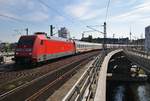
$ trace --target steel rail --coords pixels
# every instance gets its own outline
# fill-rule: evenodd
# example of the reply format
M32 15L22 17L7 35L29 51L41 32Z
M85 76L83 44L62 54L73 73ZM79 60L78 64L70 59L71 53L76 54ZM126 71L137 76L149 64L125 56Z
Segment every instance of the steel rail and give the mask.
M30 82L27 82L27 83L20 86L16 88L1 95L0 96L0 100L2 100L9 96L10 94L10 97L12 93L13 94L19 91L19 92L23 89L24 89L29 86L30 86L34 83L36 83L40 80L41 80L49 75L50 75L55 72L62 69L62 68L66 68L66 66L69 66L73 64L82 60L84 60L84 58L81 59L75 62L71 62L71 63L64 66L58 69L48 73L44 75L39 77L40 78L35 79ZM94 56L92 54L90 55L85 56L87 57ZM57 81L53 81L51 84L51 85L55 83ZM47 87L50 87L50 85L48 86L49 85L45 86L45 90ZM60 78L64 78L62 77L64 76L60 77L57 79L60 80ZM74 71L76 70L74 69L73 69ZM94 55L96 55L95 53ZM85 59L87 59L86 57ZM42 89L41 91L43 91ZM57 73L56 72L56 74L57 74ZM66 75L67 75L67 74L66 73Z
M28 86L34 83L35 82L40 81L38 80L42 79L51 74L62 69L63 68L64 68L74 63L75 62L71 62L70 64L65 65L65 66L53 71L41 76L40 77L33 80L27 83L20 86L5 93L1 95L0 94L0 99L1 99L5 97L10 94L14 93L19 90L26 87L27 86Z
M45 86L37 92L32 95L25 100L26 101L32 101L37 99L35 98L37 98L44 93L44 92L57 83L61 80L66 78L70 76L68 75L72 75L73 71L74 73L75 71L82 63L78 65L72 69L63 74L62 76L58 77L58 78L47 85Z

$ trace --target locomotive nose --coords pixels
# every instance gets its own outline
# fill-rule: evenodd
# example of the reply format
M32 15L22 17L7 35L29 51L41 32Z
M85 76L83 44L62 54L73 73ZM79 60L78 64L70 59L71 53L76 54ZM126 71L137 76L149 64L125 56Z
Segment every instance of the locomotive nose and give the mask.
M16 55L22 54L23 55L32 55L32 48L17 48L16 51Z

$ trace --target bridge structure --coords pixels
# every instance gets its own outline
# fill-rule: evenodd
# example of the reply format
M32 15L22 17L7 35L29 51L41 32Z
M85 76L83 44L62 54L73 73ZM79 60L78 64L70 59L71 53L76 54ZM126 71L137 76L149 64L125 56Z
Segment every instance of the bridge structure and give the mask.
M107 80L117 80L125 82L126 81L132 82L143 81L147 81L149 77L150 73L150 55L140 51L123 49L118 49L110 52L102 58L102 56L98 56L93 64L89 66L89 68L82 76L74 86L68 93L64 98L63 101L106 101L106 88ZM145 72L147 76L139 76L138 71L139 73L140 68L145 71ZM130 70L133 69L134 71L134 73ZM99 61L102 60L104 61Z

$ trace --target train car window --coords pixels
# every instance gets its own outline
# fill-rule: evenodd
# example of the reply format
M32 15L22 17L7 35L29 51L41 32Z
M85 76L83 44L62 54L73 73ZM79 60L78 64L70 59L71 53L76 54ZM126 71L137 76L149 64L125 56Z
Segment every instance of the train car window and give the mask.
M34 44L35 38L20 38L17 45L20 45L18 46L23 45L28 45L32 46Z
M41 40L40 44L43 45L44 41L45 40Z

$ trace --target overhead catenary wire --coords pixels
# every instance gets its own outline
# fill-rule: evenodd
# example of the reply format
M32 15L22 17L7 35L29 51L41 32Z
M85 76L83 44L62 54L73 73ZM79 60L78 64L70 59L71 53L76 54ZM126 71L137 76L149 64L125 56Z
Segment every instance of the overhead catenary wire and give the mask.
M104 20L104 22L106 22L108 18L109 7L110 5L111 0L108 0L108 2L106 8L106 14ZM92 26L89 27L93 27L100 26L100 25L94 25ZM103 26L102 24L101 27L102 26Z
M18 22L22 22L22 20L15 17L10 16L2 14L0 14L1 17L7 18Z
M64 17L63 14L62 14L55 9L50 6L41 0L38 0L39 2L40 3L48 8L49 8L56 13L61 16Z
M38 0L39 2L40 3L48 8L49 8L56 13L69 21L69 22L74 23L76 22L74 20L70 18L65 16L65 15L61 13L57 10L47 4L41 0ZM5 18L19 22L23 22L24 21L20 19L15 17L3 14L0 14L1 17ZM81 23L81 22L80 21L80 23ZM82 24L83 24L83 23L82 22Z
M59 15L70 21L72 23L74 23L73 20L68 17L67 17L63 14L59 12L59 11L52 7L47 4L41 0L38 0L39 2L40 3L53 11Z
M109 8L111 0L108 0L107 6L106 9L105 22L107 21L108 17Z
M78 22L85 25L84 23L76 20L76 21L67 16L66 16L60 12L56 9L50 6L41 0L38 0L39 2L40 3L53 11L67 20L72 23L73 23L73 24Z

